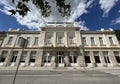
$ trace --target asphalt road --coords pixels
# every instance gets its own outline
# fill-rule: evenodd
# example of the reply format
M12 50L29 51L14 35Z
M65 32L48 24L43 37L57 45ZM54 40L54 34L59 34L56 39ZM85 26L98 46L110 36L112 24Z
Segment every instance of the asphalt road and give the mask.
M97 70L75 71L50 71L46 70L48 71L19 71L16 79L15 84L120 84L120 77L116 76L118 75L113 75L109 73L102 72ZM14 76L15 71L11 71L10 70L6 71L0 71L0 84L12 84L12 83Z

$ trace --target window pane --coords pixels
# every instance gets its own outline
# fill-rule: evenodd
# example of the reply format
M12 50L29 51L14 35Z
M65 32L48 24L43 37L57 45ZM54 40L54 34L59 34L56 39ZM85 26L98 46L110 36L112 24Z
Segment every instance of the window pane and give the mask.
M85 46L86 43L86 37L82 37L82 41Z
M20 63L21 62L25 62L26 57L27 55L27 51L23 51L22 54Z
M38 44L38 37L35 37L34 44Z
M30 44L30 37L27 37L27 44Z
M11 44L12 42L13 37L9 37L8 44Z
M7 56L8 52L9 51L3 51L1 57L0 62L4 62Z
M94 37L91 37L91 44L94 45L95 44Z
M112 37L109 37L110 44L114 44Z
M31 54L30 58L30 62L35 62L36 52L37 51L32 51Z
M99 37L100 46L101 45L103 45L103 41L102 37Z
M69 43L74 43L73 38L74 37L69 37Z

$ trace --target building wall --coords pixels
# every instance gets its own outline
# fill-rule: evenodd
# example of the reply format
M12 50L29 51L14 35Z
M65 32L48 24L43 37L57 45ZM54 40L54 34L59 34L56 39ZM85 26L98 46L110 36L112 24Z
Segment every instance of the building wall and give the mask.
M98 31L81 31L79 27L61 27L61 25L59 29L59 27L42 27L42 31L25 31L15 30L11 30L7 32L7 35L4 40L0 50L0 59L2 59L0 62L0 66L16 66L20 63L21 66L31 66L42 67L46 66L53 67L63 67L67 66L76 67L82 67L84 66L89 67L104 66L102 67L109 66L119 66L120 64L119 60L116 59L120 59L120 46L116 37L114 33L115 32L110 30ZM100 44L99 37L102 37L103 41L103 45ZM91 42L91 37L93 37L95 42L94 46ZM8 44L10 37L13 37L11 44ZM87 38L86 39L86 44L83 43L83 37ZM19 38L20 37L22 38L21 43L18 44ZM34 44L36 36L39 39L35 42L39 42L35 44ZM109 37L111 37L113 42L113 44L110 43ZM25 58L22 53L26 51ZM28 42L27 38L30 37L29 45ZM94 55L97 51L98 56L94 57L96 56ZM7 52L8 53L3 55L3 54L6 50ZM23 59L23 56L25 60L21 61L19 60ZM114 52L115 53L119 54L115 56ZM16 55L13 53L17 53L17 55ZM12 61L15 60L14 62Z

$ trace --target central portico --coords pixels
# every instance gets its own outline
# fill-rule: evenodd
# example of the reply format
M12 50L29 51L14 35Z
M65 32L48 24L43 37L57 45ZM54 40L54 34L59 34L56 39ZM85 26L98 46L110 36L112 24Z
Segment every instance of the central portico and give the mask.
M47 23L47 26L45 26L41 27L42 33L45 38L43 38L43 46L44 44L43 49L44 47L43 51L44 53L43 57L44 63L43 61L43 66L48 66L63 67L74 66L78 66L78 54L80 53L80 49L79 46L81 45L81 41L80 30L79 32L80 28L81 27L74 26L77 24L73 23L65 23L65 24L61 22L57 22L59 23Z

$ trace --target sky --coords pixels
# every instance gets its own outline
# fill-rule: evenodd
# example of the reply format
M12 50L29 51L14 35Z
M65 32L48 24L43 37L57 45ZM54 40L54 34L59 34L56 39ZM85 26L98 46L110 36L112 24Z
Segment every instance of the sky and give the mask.
M8 31L10 27L11 28L18 28L26 30L39 30L41 25L45 22L78 22L79 25L82 29L87 30L99 30L102 28L106 29L108 28L112 28L113 30L120 29L120 0L66 0L66 3L70 3L71 5L71 15L67 17L62 17L56 8L57 7L51 2L55 0L48 0L49 4L50 2L52 12L50 16L46 18L42 17L41 14L40 10L31 2L25 4L30 8L30 12L29 12L23 17L18 14L13 16L11 16L10 12L7 11L15 8L15 6L11 1L13 0L0 0L0 31Z

